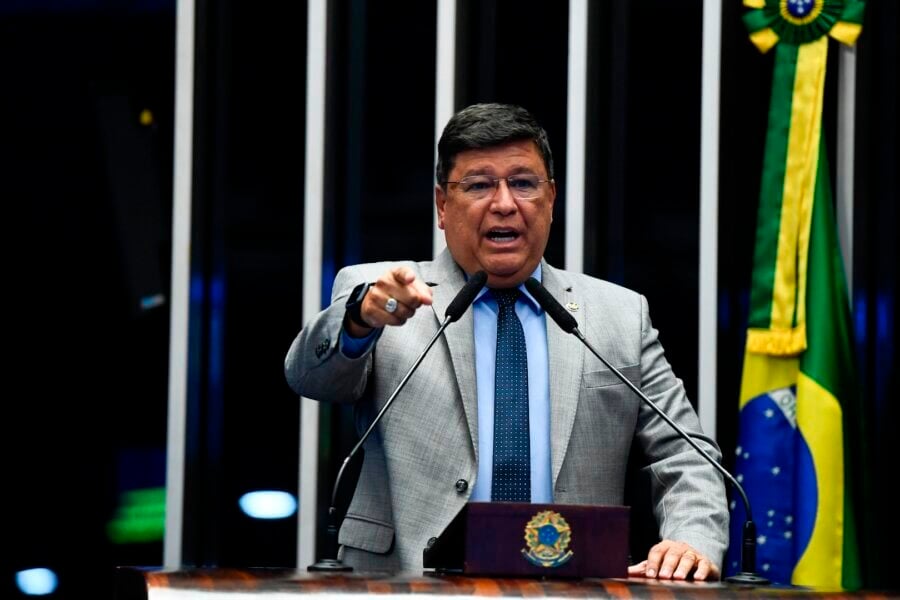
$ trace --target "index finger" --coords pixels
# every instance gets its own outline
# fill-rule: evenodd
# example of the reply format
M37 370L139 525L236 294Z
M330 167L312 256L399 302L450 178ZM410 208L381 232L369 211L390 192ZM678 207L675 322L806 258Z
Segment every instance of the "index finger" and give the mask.
M402 286L407 292L414 297L407 299L407 303L414 308L422 304L430 305L432 302L432 293L430 287L418 277L413 270L405 266L401 266L393 270L392 274L396 282Z
M412 286L416 291L419 297L420 304L431 305L432 303L432 291L428 284L417 277L412 284Z
M416 275L414 271L408 267L404 266L401 266L393 269L392 274L396 282L402 285L407 285L412 283L416 279Z

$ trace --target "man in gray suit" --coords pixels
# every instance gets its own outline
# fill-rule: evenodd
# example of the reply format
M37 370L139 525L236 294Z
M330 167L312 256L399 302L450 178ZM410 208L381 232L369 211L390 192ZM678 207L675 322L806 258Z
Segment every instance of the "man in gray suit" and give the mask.
M474 272L485 271L488 283L459 321L448 327L367 442L360 478L339 534L344 560L360 570L421 570L423 550L468 502L510 499L576 504L622 504L629 450L636 440L649 462L653 506L661 540L643 561L629 568L630 575L667 579L717 579L727 542L728 520L725 489L720 475L575 339L550 322L522 284L533 276L574 316L588 340L716 459L720 456L714 441L703 435L696 415L666 360L643 296L605 281L553 268L542 259L548 240L556 191L551 150L544 129L521 107L485 103L459 111L446 126L438 146L436 206L448 248L433 261L366 264L343 268L335 279L331 305L308 322L292 344L285 361L286 379L297 393L316 400L354 404L360 418L372 420L440 324L450 301Z

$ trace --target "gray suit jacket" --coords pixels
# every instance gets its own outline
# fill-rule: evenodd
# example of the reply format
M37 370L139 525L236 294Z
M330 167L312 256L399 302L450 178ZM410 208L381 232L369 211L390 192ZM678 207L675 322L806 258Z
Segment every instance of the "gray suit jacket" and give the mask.
M473 314L469 309L461 319L447 328L367 442L361 476L339 535L346 561L362 570L422 570L422 551L431 537L437 537L468 500L477 474L478 447ZM547 328L551 401L551 457L553 501L572 504L622 504L629 450L635 438L648 457L654 509L662 538L687 542L720 565L728 540L728 515L723 478L575 338L562 332L548 317ZM336 276L331 306L310 320L292 344L285 361L286 380L297 393L316 400L356 404L357 414L368 425L437 329L451 300L463 285L466 277L446 250L434 262L371 263L344 268ZM703 435L696 415L665 358L643 296L607 282L542 264L542 283L560 303L576 303L580 309L572 313L588 340L715 458L721 456L714 442ZM348 359L339 348L345 300L356 283L376 280L388 267L405 264L433 287L433 306L421 308L403 327L385 327L375 345L359 359ZM457 480L469 481L468 490L457 491Z

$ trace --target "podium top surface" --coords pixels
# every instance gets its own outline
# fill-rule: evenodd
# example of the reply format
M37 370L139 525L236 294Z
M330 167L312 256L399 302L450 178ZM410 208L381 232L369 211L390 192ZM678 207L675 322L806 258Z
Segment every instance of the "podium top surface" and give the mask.
M117 571L116 598L124 600L174 600L193 597L212 598L219 595L229 600L262 597L267 599L312 596L319 600L339 596L343 600L379 596L383 598L427 595L430 599L469 597L615 598L708 598L789 597L900 598L900 592L844 592L837 590L814 590L792 587L747 588L716 582L665 582L640 578L606 579L516 579L439 575L427 573L401 575L359 574L312 574L305 571L285 569L209 569L155 570L144 568L120 567Z

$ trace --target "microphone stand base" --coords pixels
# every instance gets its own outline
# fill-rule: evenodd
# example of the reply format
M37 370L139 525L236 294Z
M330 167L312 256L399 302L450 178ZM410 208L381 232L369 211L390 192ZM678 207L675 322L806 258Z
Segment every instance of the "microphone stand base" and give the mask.
M752 572L741 572L741 573L728 577L723 580L727 583L741 585L758 586L763 586L770 585L771 581Z
M310 572L330 572L334 573L345 572L353 572L353 567L344 564L341 560L335 559L324 559L308 566L307 569Z

